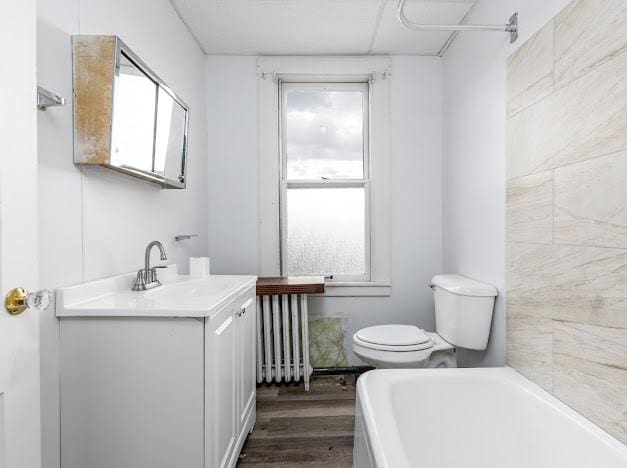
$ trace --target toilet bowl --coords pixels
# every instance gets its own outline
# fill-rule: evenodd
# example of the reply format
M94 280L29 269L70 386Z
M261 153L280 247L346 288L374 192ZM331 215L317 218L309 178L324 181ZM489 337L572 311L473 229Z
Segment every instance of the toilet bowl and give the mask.
M435 275L430 286L434 293L436 332L427 332L416 326L408 325L379 325L362 329L353 334L353 352L365 363L378 368L422 368L457 367L456 348L482 350L487 347L495 298L498 292L494 286L458 275Z
M376 368L418 368L457 367L454 347L436 333L427 332L415 326L407 325L382 325L362 329L353 335L353 351L360 359Z

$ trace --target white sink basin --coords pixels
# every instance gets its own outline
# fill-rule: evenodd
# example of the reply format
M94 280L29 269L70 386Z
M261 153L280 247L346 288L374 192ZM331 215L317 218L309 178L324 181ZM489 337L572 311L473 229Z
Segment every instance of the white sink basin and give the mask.
M224 275L215 275L204 278L195 278L189 279L185 276L178 276L178 281L171 283L165 283L161 286L144 292L144 297L154 300L167 300L174 297L183 298L206 298L211 296L223 294L224 292L240 285L242 281L236 277Z
M175 267L169 267L170 274L163 274L162 286L146 291L135 292L130 290L137 274L131 273L57 290L56 315L60 317L81 316L141 316L204 317L209 316L257 281L255 276L213 275L201 278L195 278L176 274Z

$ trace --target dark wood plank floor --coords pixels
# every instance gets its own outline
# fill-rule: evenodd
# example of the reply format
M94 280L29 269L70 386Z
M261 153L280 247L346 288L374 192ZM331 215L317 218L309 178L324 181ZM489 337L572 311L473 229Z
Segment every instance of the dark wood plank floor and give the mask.
M305 393L302 385L272 385L257 387L257 421L254 431L249 436L241 452L237 467L274 468L350 468L352 464L355 402L355 376L313 376L309 392Z

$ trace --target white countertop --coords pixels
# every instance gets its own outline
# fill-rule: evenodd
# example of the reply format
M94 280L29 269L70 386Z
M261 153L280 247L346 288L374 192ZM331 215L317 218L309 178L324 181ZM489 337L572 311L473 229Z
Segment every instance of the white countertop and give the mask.
M204 277L193 277L176 274L176 266L172 266L158 275L163 285L147 291L133 292L131 288L135 280L136 272L120 275L57 290L56 303L56 317L113 317L117 316L150 317L208 317L256 283L256 276L230 275L212 275Z

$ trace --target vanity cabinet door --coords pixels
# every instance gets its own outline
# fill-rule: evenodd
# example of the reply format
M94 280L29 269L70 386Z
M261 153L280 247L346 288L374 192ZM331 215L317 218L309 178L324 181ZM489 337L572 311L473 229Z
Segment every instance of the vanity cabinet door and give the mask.
M255 330L256 320L256 304L252 291L250 295L239 309L238 325L239 335L238 339L239 343L239 359L240 383L239 426L243 429L251 413L255 409L256 387L255 350L256 334Z
M206 419L208 456L206 458L208 468L221 468L230 466L232 456L238 433L237 404L237 388L238 366L236 348L237 325L235 316L236 308L232 304L208 320L206 336L206 392L207 406Z
M255 288L251 287L214 316L206 318L205 343L205 385L206 391L205 432L206 468L233 468L237 463L239 452L244 443L247 434L254 424L256 403L256 376L255 372L256 316Z
M206 332L203 319L162 317L65 317L60 320L61 459L61 468L199 468L203 467L204 433L204 406L203 355Z

